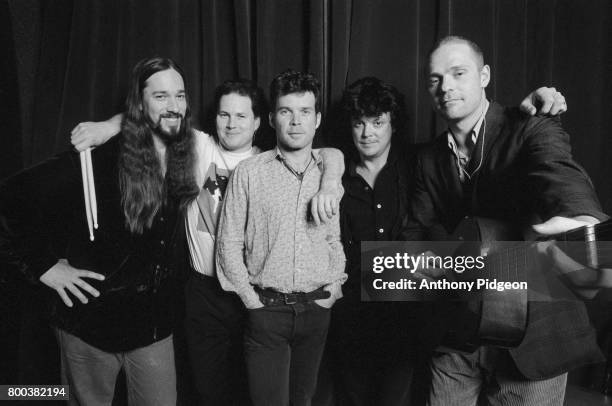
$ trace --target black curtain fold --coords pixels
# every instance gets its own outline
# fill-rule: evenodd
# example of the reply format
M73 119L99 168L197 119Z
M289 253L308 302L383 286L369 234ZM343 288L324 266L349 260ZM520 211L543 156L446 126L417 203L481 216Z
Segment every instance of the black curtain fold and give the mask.
M0 0L1 41L6 56L0 66L0 97L6 102L2 122L3 146L0 150L0 179L70 147L69 132L79 121L104 120L122 109L131 68L141 58L157 55L175 58L185 70L190 104L196 125L203 128L215 86L225 79L240 77L255 79L265 90L273 77L287 67L310 71L322 79L325 128L321 132L333 145L348 145L352 142L334 120L334 105L346 85L363 76L377 76L395 85L405 96L409 120L403 132L405 141L422 142L432 139L445 127L432 113L423 73L428 51L438 38L451 34L467 36L481 46L492 69L492 81L487 91L490 98L514 106L531 90L547 84L562 90L568 101L570 111L561 118L570 135L575 157L591 175L605 211L612 214L612 188L608 179L612 171L612 138L607 134L612 125L612 43L612 2L603 0L413 0ZM14 318L0 317L0 329L7 354L1 358L15 364L15 335L18 311L12 298L19 296L12 284L4 283L0 272L1 310ZM52 351L40 346L33 351L24 345L21 354L29 354L30 362L20 364L22 383L34 383L34 375L46 372L52 361L43 362L44 354L53 359ZM34 319L27 319L23 333L42 323ZM14 383L19 373L0 376Z
M321 83L321 93L323 96L321 105L323 111L326 111L329 103L329 53L329 22L329 0L311 0L305 3L304 13L304 17L309 25L309 29L305 34L307 45L305 51L308 58L307 70L317 75Z
M70 30L72 22L72 1L67 0L56 2L59 7L55 7L50 3L41 3L40 42L38 53L34 57L35 68L34 85L32 89L32 106L21 106L31 111L31 132L22 134L23 140L24 166L28 166L45 158L57 151L55 142L62 111L61 107L63 103L62 97L69 46ZM53 63L39 63L42 61L53 61ZM30 25L24 24L24 28L30 29ZM28 23L35 24L35 20Z
M329 83L327 97L331 100L335 100L340 97L342 91L347 84L349 68L349 58L351 50L351 38L352 24L353 0L345 1L331 1L330 6L328 25L329 40L328 49L328 73Z
M611 2L596 0L585 3L572 0L371 0L367 1L297 0L129 0L3 0L12 26L12 33L6 36L14 50L13 64L3 69L17 71L18 85L12 91L19 103L20 113L10 118L20 133L5 151L21 151L21 156L11 153L11 159L20 161L4 168L1 177L69 147L69 130L80 121L104 119L121 110L131 67L144 56L163 55L177 59L186 71L195 124L204 126L206 107L210 104L214 87L225 79L240 76L256 80L265 90L273 76L288 67L310 71L321 79L326 114L348 83L367 75L375 75L395 85L405 96L409 118L404 138L411 142L428 141L444 128L432 114L422 74L427 53L438 37L450 34L465 35L480 44L493 71L488 96L505 104L517 104L530 89L551 84L565 92L571 110L562 119L571 136L575 154L591 175L607 210L612 211L612 193L605 177L610 171L608 128L612 103L609 99ZM325 137L333 142L348 141L337 127L326 126ZM324 115L327 122L334 118Z
M0 122L0 130L4 137L3 148L6 148L5 159L0 159L0 173L4 172L9 173L19 169L22 161L22 145L20 136L22 129L23 109L14 97L18 92L18 63L15 44L11 42L4 49L4 57L0 64L0 68L4 74L0 75L0 99L5 101L3 110L6 118L11 117L15 117L12 120L4 119ZM13 34L13 30L11 18L7 3L0 3L0 32L2 37L12 38Z
M255 17L251 0L234 0L234 5L235 37L236 57L238 77L254 80L257 76L257 72L255 69L253 48L255 43L255 38L253 26L253 22Z

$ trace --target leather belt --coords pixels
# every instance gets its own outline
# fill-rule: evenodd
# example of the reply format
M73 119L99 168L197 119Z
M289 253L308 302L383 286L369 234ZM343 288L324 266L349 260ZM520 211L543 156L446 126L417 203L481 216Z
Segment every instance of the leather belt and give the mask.
M326 299L330 297L331 293L323 289L322 287L310 292L300 292L282 293L269 288L263 289L256 286L255 290L259 295L261 300L264 305L289 305L299 303L305 303L320 299Z

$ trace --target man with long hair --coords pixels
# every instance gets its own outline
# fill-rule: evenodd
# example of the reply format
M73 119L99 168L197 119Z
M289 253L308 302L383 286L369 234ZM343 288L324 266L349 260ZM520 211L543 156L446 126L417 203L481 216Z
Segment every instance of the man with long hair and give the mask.
M229 177L238 163L262 151L252 143L260 130L261 118L267 111L267 105L262 90L254 82L245 79L227 80L216 88L213 102L210 127L212 135L195 130L196 160L195 170L197 183L200 187L199 196L186 208L186 230L191 271L185 285L185 332L187 348L195 385L201 404L248 404L242 346L242 338L245 310L238 296L221 288L217 279L214 261L214 251L217 223ZM332 203L337 203L339 179L343 170L342 155L336 150L327 148L319 150L325 165L320 191L311 202L311 211L313 218L328 222L328 215L333 216ZM88 122L77 125L73 131L72 142L78 150L105 142L119 131L122 115L117 115L106 121L97 123Z
M88 235L78 154L71 152L61 154L6 180L0 188L0 254L34 283L41 283L56 291L50 298L50 318L61 351L62 381L70 386L70 404L79 405L111 404L116 380L121 368L126 372L129 404L156 405L176 404L176 380L172 334L175 321L175 291L178 286L178 276L172 252L177 246L177 237L184 235L180 212L199 193L194 172L195 154L193 133L189 126L190 115L182 71L173 60L165 58L153 58L140 61L133 70L121 135L93 152L99 225L92 242Z

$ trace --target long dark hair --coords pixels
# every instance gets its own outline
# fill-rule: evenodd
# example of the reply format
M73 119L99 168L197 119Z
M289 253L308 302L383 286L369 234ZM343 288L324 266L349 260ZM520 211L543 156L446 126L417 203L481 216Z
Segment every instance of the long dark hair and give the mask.
M181 211L200 193L195 178L195 165L196 161L194 137L190 124L190 110L187 106L181 130L175 141L168 143L166 151L166 173L164 178L161 162L153 142L153 131L142 108L143 104L142 96L148 78L158 72L172 69L176 71L184 78L183 70L171 59L157 57L142 60L134 67L126 102L126 112L122 125L122 135L120 141L120 152L118 162L120 192L126 226L131 232L140 234L146 229L150 228L156 215L162 206L168 203L169 198L178 203Z

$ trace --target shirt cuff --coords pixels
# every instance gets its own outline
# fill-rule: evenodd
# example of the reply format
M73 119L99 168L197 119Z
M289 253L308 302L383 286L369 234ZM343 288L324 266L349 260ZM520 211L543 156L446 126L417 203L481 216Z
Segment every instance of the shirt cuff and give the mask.
M261 307L261 301L258 294L255 291L252 287L251 288L239 294L240 297L244 304L247 309L251 309Z
M325 290L330 292L331 294L330 298L339 299L343 297L343 295L340 282L336 282L328 284L324 288Z

